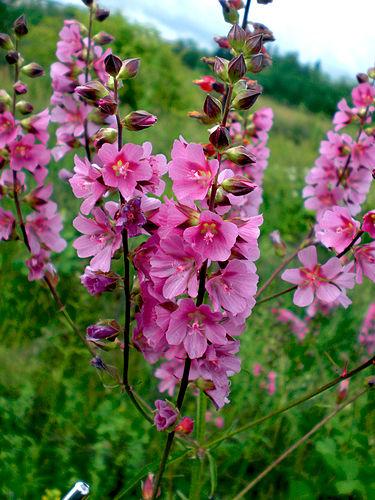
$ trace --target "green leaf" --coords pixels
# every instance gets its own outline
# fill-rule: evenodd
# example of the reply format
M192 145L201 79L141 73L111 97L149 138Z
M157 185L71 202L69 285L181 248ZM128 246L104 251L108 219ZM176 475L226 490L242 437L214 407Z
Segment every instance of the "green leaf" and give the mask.
M215 460L213 456L207 450L207 455L209 463L209 467L210 479L211 487L210 491L209 498L213 498L213 496L217 486L217 469Z

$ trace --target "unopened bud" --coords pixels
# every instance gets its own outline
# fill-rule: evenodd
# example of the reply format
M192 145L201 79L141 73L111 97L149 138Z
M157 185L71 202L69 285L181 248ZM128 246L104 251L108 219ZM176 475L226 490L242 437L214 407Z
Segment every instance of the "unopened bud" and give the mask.
M114 39L114 37L105 32L102 31L98 33L93 37L94 44L95 43L102 46L111 43Z
M94 80L88 82L84 85L78 86L75 89L75 93L77 94L85 100L90 101L97 101L102 98L110 94L101 82Z
M6 91L5 89L0 89L0 102L3 103L9 104L13 101L12 100L10 96Z
M117 76L117 79L130 79L136 77L137 74L140 66L140 59L138 58L132 58L134 59L130 59L123 61L121 70L119 72Z
M86 6L91 7L94 2L94 0L82 0L82 1Z
M212 131L209 137L209 140L213 146L214 146L217 151L222 152L226 150L230 144L231 143L231 139L229 131L226 127L220 126L216 126Z
M142 500L151 500L153 496L153 492L155 480L155 478L154 474L150 473L149 473L145 482L144 484L142 481ZM159 487L155 498L159 497L161 492Z
M150 127L154 125L157 121L157 117L143 110L139 110L134 112L129 113L121 122L128 130L133 131L139 131Z
M117 140L118 134L117 130L112 128L101 128L96 134L94 137L94 144L95 148L99 149L104 143L113 143Z
M117 104L115 100L109 95L103 98L99 99L95 104L101 112L102 112L108 115L112 115L116 113L117 108Z
M17 95L21 95L27 93L28 89L26 85L22 81L18 80L13 86L13 88L15 92Z
M33 109L34 109L31 103L30 103L26 101L22 100L16 103L16 110L18 110L21 114L26 115L32 113Z
M247 90L243 90L238 93L231 103L234 108L238 110L247 110L251 108L255 103L260 94L262 93L258 90L253 90L249 89Z
M256 158L254 154L249 151L245 146L237 146L227 150L225 153L226 158L231 161L237 165L243 166L247 166L256 162Z
M214 70L215 74L224 81L227 82L228 80L228 66L229 62L225 59L220 57L216 57L215 59Z
M250 58L245 60L247 61L246 62L248 70L254 73L258 73L259 72L263 69L264 65L264 55L261 51L260 53L254 55Z
M237 24L234 24L230 30L227 37L228 42L233 49L238 52L241 52L242 48L243 48L246 37L246 33L244 29Z
M95 17L97 21L101 22L105 20L110 14L110 11L106 9L98 8L95 13Z
M239 17L237 10L233 7L227 1L223 0L219 0L223 10L223 15L226 22L233 24L238 23Z
M114 342L114 341L121 331L120 325L114 320L101 320L97 324L89 326L87 329L86 339L90 342L92 342L102 348L107 345L106 341L109 342Z
M364 73L358 73L356 76L358 83L364 83L368 82L368 75Z
M221 104L219 100L209 95L207 95L205 100L203 109L205 114L213 121L219 121L221 118L222 112L222 108Z
M9 36L8 35L4 33L0 33L0 48L4 49L8 51L12 50L14 47L13 43Z
M28 29L26 20L25 15L21 15L14 23L14 26L15 34L19 37L25 36L28 32Z
M50 282L55 289L58 284L59 280L59 277L56 269L53 265L53 264L49 262L49 263L46 264L44 271L45 276Z
M262 48L263 40L263 34L261 33L257 33L259 34L250 35L246 40L244 44L243 51L244 57L247 58L251 56L260 52Z
M45 72L43 68L38 64L34 62L31 63L22 67L20 71L32 78L43 76Z
M189 435L192 433L194 426L194 420L191 418L186 416L181 419L180 423L176 426L176 432L181 433L179 434Z
M11 65L16 64L19 60L19 54L17 51L11 50L10 52L9 50L5 57L6 61Z
M276 255L281 256L279 257L284 257L286 253L286 244L282 241L281 237L280 232L279 230L275 230L269 234L270 239L273 244L275 251Z
M245 60L242 53L240 55L231 60L228 65L228 75L230 80L233 84L237 82L245 75L247 70Z
M122 60L117 56L113 54L109 54L105 59L104 64L105 62L105 71L112 76L115 77L117 76L122 67Z
M368 76L372 79L375 79L375 68L373 67L371 68L369 68L367 72Z
M248 194L254 190L258 186L248 178L240 175L235 176L224 180L221 184L222 188L227 192L232 194L236 196L242 196Z

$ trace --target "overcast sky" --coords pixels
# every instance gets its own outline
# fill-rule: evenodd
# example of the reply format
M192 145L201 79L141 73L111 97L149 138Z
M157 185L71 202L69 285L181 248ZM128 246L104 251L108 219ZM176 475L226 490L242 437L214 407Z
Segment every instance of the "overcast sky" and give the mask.
M263 23L273 31L277 45L282 53L297 51L302 62L314 63L321 60L323 70L335 77L348 76L353 78L357 72L363 72L375 63L375 0L276 0L267 5L261 5L253 0L250 9L249 20ZM226 35L230 27L223 19L219 0L99 0L100 5L113 11L120 10L127 18L156 27L164 39L193 38L200 46L213 47L212 37L216 35ZM82 4L81 0L59 0L63 3ZM239 12L243 15L243 9Z

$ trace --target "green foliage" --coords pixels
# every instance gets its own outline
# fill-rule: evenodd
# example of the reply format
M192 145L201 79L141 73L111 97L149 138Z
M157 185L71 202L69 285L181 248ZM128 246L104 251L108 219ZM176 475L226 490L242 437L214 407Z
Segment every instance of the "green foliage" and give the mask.
M136 414L128 399L106 374L98 372L89 364L90 357L79 338L72 334L48 293L39 282L28 282L24 262L26 254L19 241L1 242L0 263L0 367L0 497L10 500L32 498L55 500L81 478L91 484L93 500L114 498L130 486L123 498L140 499L140 486L132 487L135 476L147 473L152 462L155 473L165 438ZM241 338L242 373L233 376L231 402L219 414L225 419L225 429L230 430L265 415L335 377L337 372L325 352L341 367L349 360L349 369L355 367L366 354L355 342L371 293L367 283L353 295L353 307L314 319L309 335L299 343L285 325L276 322L267 303L253 310L246 333ZM264 222L260 241L262 258L257 264L262 283L282 261L274 253L267 234L278 228L291 253L307 232L312 218L304 209L300 194L307 170L314 164L320 142L331 125L326 115L306 110L325 112L331 105L325 96L335 96L332 85L315 68L302 71L294 55L286 58L276 55L273 68L260 77L266 95L256 106L272 106L276 116L270 140L271 155L264 182ZM248 498L264 500L349 498L370 499L375 488L375 472L373 432L373 394L369 394L338 415L259 484ZM188 111L202 106L204 94L190 82L205 70L193 61L198 49L188 42L171 45L162 42L155 31L130 24L116 14L94 30L104 29L115 36L114 51L123 57L142 57L140 75L121 90L126 109L143 108L159 116L158 126L140 133L127 133L126 141L140 143L151 139L155 153L163 152L169 156L173 141L180 133L189 141L207 142L208 130L186 116ZM283 452L330 412L336 406L334 391L330 391L289 412L222 443L205 457L206 469L202 498L208 498L215 488L215 499L229 500ZM61 208L68 248L64 254L55 258L61 279L58 291L71 316L82 332L100 318L114 318L122 322L122 292L91 297L80 284L79 276L84 266L71 246L76 234L70 223L79 210L79 202L74 200L69 186L56 178L59 168L72 168L73 152L61 164L51 163L50 174L55 183L55 198ZM17 16L25 10L31 33L23 44L25 57L47 67L53 61L58 33L65 17L85 21L85 11L52 3L19 7L0 1L0 31L7 31ZM144 399L152 403L158 396L153 367L145 363L140 354L132 349L131 382ZM167 470L180 499L188 492L191 459L184 454ZM253 374L254 362L259 362L265 371L275 370L278 374L276 395L270 396ZM50 79L46 76L30 83L32 99L40 109L47 105L50 92ZM121 352L115 351L102 355L109 364L121 367ZM362 387L363 377L359 375L350 382L350 395ZM192 416L195 402L192 395L184 404L183 414ZM216 412L207 424L209 436L220 435L214 423ZM283 284L279 278L267 289L269 293L280 290ZM291 306L291 296L277 300L276 305ZM177 442L173 455L179 457L184 450ZM323 106L316 106L319 85ZM292 101L302 105L298 108L284 105ZM35 51L35 32L40 42ZM333 99L335 104L348 90Z

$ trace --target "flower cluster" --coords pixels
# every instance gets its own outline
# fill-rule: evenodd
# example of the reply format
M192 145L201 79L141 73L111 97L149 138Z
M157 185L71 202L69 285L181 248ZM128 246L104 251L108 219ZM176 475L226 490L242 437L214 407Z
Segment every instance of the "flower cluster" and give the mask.
M374 354L375 348L375 303L371 303L367 311L361 330L359 334L359 342L366 347L367 351L370 356Z
M16 225L20 227L23 238L31 254L25 263L29 268L29 280L40 279L48 272L52 272L53 268L49 262L51 251L60 252L65 248L66 242L60 235L62 220L55 203L50 199L53 191L52 184L45 181L48 173L47 166L50 160L50 151L47 147L49 137L48 128L50 117L48 108L36 114L32 114L33 106L25 100L17 102L17 96L28 92L27 85L18 79L21 72L29 77L43 76L44 70L34 62L23 66L23 60L18 50L19 41L28 31L25 17L21 16L14 24L16 39L14 43L8 35L1 34L3 40L6 36L7 44L2 47L8 50L7 63L14 65L16 81L13 87L13 99L5 90L1 88L0 119L0 164L2 169L0 179L0 198L6 207L15 202L17 214L0 207L0 241L20 237L15 230ZM24 211L28 213L24 221ZM20 114L27 117L16 117ZM8 55L13 54L13 59Z

